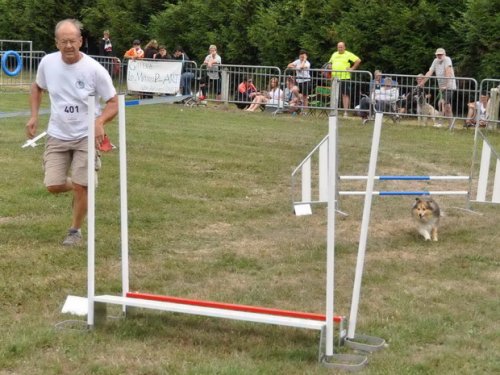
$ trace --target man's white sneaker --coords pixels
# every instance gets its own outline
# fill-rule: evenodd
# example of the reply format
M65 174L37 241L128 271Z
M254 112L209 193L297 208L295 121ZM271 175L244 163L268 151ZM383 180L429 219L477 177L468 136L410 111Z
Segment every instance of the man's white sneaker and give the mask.
M102 167L101 156L100 152L97 150L96 149L95 158L95 171L98 172L101 168Z
M80 230L74 229L70 229L67 235L62 244L65 246L77 246L81 244L82 242L82 236Z

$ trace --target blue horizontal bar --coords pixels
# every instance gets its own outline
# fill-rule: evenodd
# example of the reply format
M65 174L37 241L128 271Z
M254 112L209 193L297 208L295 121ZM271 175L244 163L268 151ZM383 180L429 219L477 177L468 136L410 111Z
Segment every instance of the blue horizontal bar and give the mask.
M125 106L133 106L141 104L139 100L130 100L125 102Z
M429 180L431 179L430 176L379 176L379 180Z
M429 195L431 194L427 191L380 191L378 195L382 196L399 195L408 195L412 196L419 195Z

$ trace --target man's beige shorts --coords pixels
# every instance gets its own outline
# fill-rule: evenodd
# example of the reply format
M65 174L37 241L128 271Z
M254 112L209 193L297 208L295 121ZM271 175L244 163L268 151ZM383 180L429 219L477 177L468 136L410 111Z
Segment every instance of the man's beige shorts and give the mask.
M88 148L87 146L88 142L86 137L79 140L69 141L65 141L52 137L48 136L45 149L44 158L44 169L45 173L44 182L45 186L65 185L68 175L78 185L87 186L87 180Z

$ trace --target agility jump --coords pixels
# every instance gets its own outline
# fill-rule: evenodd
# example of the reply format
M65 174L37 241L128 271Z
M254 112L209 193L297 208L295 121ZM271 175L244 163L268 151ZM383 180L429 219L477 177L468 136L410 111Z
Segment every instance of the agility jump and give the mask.
M104 305L108 304L122 306L123 312L129 307L133 307L211 317L308 329L320 331L320 361L325 367L339 368L353 370L359 369L367 363L367 357L363 355L351 354L334 354L334 324L339 325L339 344L344 339L346 332L343 328L344 317L334 314L333 296L334 288L334 225L335 207L332 205L331 214L333 218L329 223L329 231L327 247L327 265L326 310L325 314L320 314L235 304L157 295L146 293L130 292L129 287L128 213L127 182L125 101L123 95L119 95L119 110L118 114L119 126L120 179L121 241L121 277L122 291L121 295L95 295L95 185L89 184L88 188L88 231L87 235L88 265L87 296L86 301L87 327L94 327L95 321L96 304ZM91 141L89 145L88 155L90 166L95 157L95 144ZM93 139L95 135L93 119L89 117L89 140ZM95 181L95 168L88 168L88 181ZM336 133L336 121L330 122L330 133ZM94 113L94 100L89 99L89 113ZM335 167L334 159L329 165ZM71 300L69 295L65 305Z
M463 196L470 202L479 203L500 203L500 156L493 148L479 129L477 129L478 136L482 139L482 147L481 160L479 164L479 173L477 177L476 198L472 199L473 194L474 168L472 168L470 175L390 175L384 176L380 175L374 176L374 180L382 182L387 181L450 181L458 183L462 181L467 185L466 190L407 190L373 191L372 195L385 196L409 196L430 195ZM294 170L291 175L292 181L292 197L294 210L297 215L311 214L311 205L328 202L328 173L327 169L328 163L328 149L329 139L327 135L306 157ZM369 176L345 175L336 175L339 181L366 181ZM367 194L362 190L341 190L336 192L340 196L358 196ZM490 163L492 159L496 164L495 173L491 177L490 170ZM297 197L297 185L300 185L300 197ZM491 196L488 196L490 184L492 185ZM316 156L317 164L312 163ZM318 179L313 179L313 175Z
M338 176L336 166L331 166L332 152L336 152L337 148L331 145L337 143L337 137L330 132L307 156L292 173L292 190L298 177L301 176L301 200L296 201L292 193L294 209L297 215L311 214L310 206L315 203L328 203L328 233L331 229L330 221L335 220L335 215L330 213L330 209L337 203L337 195L364 195L365 199L364 204L359 243L348 328L345 344L353 348L368 351L372 348L376 350L384 345L382 339L364 335L356 334L356 328L361 286L371 213L372 199L374 195L386 196L405 195L462 195L470 198L471 192L472 171L470 176L379 176L375 175L381 133L383 113L376 113L367 176ZM476 136L483 139L477 194L475 202L490 203L500 203L500 157L493 149L479 129L476 127ZM442 180L466 181L469 185L469 190L442 191L374 191L374 184L376 180L381 181L421 181ZM366 180L366 191L338 191L332 187L331 181L337 182L343 180ZM312 199L312 158L318 152L318 168L315 172L317 179L318 195L316 199ZM491 202L486 198L489 184L490 161L493 156L496 161L496 167L491 198ZM475 144L474 149L475 155L477 146ZM330 179L329 176L337 176ZM329 237L334 234L330 233Z

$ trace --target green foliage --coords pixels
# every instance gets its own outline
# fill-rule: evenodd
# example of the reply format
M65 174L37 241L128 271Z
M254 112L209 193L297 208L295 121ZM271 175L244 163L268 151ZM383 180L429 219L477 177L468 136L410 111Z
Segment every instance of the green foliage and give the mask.
M460 46L460 50L462 58L460 74L464 76L472 76L479 79L488 78L499 78L498 63L500 60L500 40L498 36L498 30L500 30L500 0L495 0L491 1L487 0L475 0L473 1L467 1L467 7L461 19L454 24L454 28L457 34L463 36L463 40Z
M82 18L85 27L93 37L93 42L97 45L98 41L102 36L104 30L109 30L113 41L113 46L116 56L121 57L132 45L133 39L140 39L143 43L143 47L152 38L147 29L149 23L152 16L164 8L163 4L153 0L143 1L138 1L122 0L111 2L104 0L95 0L92 5L82 9Z
M383 0L370 1L354 0L349 12L345 13L337 27L339 36L348 43L348 47L362 59L363 63L361 69L368 70L380 69L387 72L397 72L403 74L416 74L426 72L433 58L434 52L437 47L444 47L450 51L450 55L454 58L453 42L457 37L452 32L448 26L455 16L453 12L447 12L446 2L432 3L425 0L413 2L401 0L388 2ZM460 9L460 1L453 1L454 5Z
M257 5L263 0L212 0L206 1L187 0L166 6L165 10L151 17L151 22L149 26L149 32L164 43L171 49L178 45L182 46L191 58L201 62L205 58L210 44L217 44L218 52L222 55L224 63L252 64L259 64L260 62L256 57L256 49L248 41L249 37L248 32L249 20L253 20Z
M42 2L35 0L6 0L0 4L0 14L2 14L0 22L0 33L3 39L20 39L33 41L34 49L47 51L48 52L55 50L54 39L54 28L58 21L65 18L80 18L79 10L82 5L85 6L86 1L67 0L65 1L47 0Z
M120 57L131 45L132 40L139 38L145 43L151 39L156 39L170 50L181 44L190 57L200 63L206 55L208 45L216 43L224 63L236 64L284 66L296 57L300 48L306 48L313 67L318 68L329 59L338 41L345 41L348 49L358 55L362 61L360 69L372 71L376 69L403 74L418 74L428 70L436 47L444 47L454 62L456 74L481 79L498 77L500 13L500 0L445 0L437 2L426 0L272 0L168 0L160 2L153 0L119 0L112 2L105 0L48 0L41 2L34 0L1 0L0 36L4 39L32 40L36 50L54 51L53 29L57 21L68 16L83 20L91 54L96 53L98 41L104 29L110 29L116 55Z

